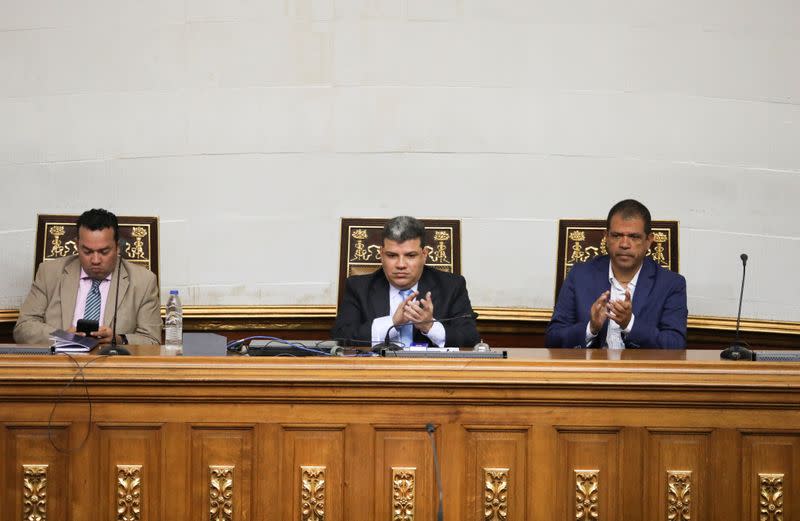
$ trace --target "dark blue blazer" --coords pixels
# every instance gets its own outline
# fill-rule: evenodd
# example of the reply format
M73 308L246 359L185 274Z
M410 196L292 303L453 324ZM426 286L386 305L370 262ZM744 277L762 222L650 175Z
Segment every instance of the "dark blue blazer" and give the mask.
M649 258L645 258L632 299L632 309L635 320L631 332L623 337L627 348L685 348L688 311L685 278L660 266ZM586 345L586 329L590 319L591 306L602 293L610 289L608 277L610 258L606 256L599 256L585 263L576 264L570 271L559 293L553 315L546 331L546 346L551 347L605 347L609 319L590 345Z

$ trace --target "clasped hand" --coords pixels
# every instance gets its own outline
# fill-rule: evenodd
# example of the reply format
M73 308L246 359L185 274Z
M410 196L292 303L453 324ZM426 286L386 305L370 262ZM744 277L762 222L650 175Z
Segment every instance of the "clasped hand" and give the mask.
M419 292L414 292L405 299L397 308L392 318L395 326L408 323L413 323L415 328L419 329L423 334L427 334L433 325L433 305L430 291L422 300L415 300Z
M619 325L621 329L625 329L630 322L632 315L632 304L630 291L626 290L624 300L620 300L610 301L610 291L603 292L593 304L591 308L590 329L591 333L596 336L608 318L612 319Z

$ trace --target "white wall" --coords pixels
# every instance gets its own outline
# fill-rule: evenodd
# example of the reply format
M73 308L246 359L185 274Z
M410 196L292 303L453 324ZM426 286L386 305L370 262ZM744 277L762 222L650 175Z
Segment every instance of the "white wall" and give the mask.
M742 250L750 255L744 316L800 321L799 233L800 155L800 4L795 0L626 0L567 2L560 0L337 0L0 0L0 177L3 190L0 225L0 307L18 307L31 281L35 215L104 206L120 214L155 214L161 217L162 289L181 288L187 304L331 304L335 302L340 217L409 215L463 218L464 270L475 306L552 307L558 217L604 217L611 204L627 196L642 199L657 218L681 221L681 269L688 279L691 315L735 315Z

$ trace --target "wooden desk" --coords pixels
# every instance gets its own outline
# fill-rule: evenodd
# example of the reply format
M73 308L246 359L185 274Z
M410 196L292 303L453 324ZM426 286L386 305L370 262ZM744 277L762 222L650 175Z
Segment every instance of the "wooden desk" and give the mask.
M0 357L0 491L0 519L37 519L31 512L40 511L47 520L411 520L434 520L437 503L433 453L425 425L432 422L441 465L446 520L800 520L800 365L720 361L714 351L624 351L619 361L606 359L613 352L597 350L514 350L509 360L426 360L357 358L159 357L157 348L134 348L136 357L75 357L84 370L76 379L76 364L65 357ZM63 395L48 427L55 397Z

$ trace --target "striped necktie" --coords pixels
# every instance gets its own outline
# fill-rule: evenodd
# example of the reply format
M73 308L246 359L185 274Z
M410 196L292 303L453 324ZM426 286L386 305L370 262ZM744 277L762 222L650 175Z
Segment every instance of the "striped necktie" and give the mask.
M85 305L84 320L90 320L99 321L101 309L101 299L100 286L101 280L92 280L92 286L87 296Z
M399 336L400 341L404 347L410 347L413 341L413 324L406 324L408 325L398 326ZM403 305L403 303L414 291L410 289L405 290L401 290L399 293L404 301L399 305Z

